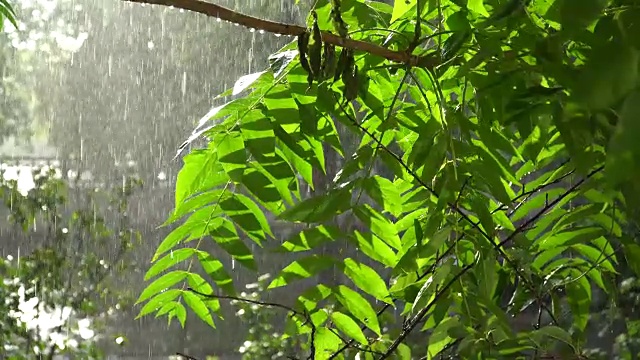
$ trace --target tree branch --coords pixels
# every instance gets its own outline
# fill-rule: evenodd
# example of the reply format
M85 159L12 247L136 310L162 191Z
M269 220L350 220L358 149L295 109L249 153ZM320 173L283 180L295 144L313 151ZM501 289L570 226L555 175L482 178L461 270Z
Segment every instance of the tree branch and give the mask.
M308 323L311 329L310 340L310 353L307 359L310 360L315 360L315 340L316 328L310 315L306 311L302 312L297 310L292 307L282 304L270 302L266 302L233 296L210 294L203 293L188 286L187 290L202 297L212 299L218 299L233 300L241 302L249 303L266 307L278 308L286 310L292 315L300 318L304 321L303 325Z
M121 0L127 2L156 5L161 5L195 12L220 19L228 22L244 26L251 29L262 30L269 33L292 36L297 36L307 32L307 28L297 25L266 20L240 13L228 8L218 5L198 0ZM379 56L391 61L430 69L440 65L440 60L436 57L432 55L413 55L409 52L401 51L394 51L372 43L345 38L338 36L327 31L322 31L322 40L327 43L338 46L355 50L366 52L373 55Z

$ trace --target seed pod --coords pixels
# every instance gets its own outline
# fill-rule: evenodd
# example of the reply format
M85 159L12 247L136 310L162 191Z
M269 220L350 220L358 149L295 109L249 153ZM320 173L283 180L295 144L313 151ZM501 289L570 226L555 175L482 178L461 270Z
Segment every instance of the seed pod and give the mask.
M335 82L339 79L340 79L345 70L346 67L348 62L348 54L349 50L344 48L343 48L340 54L336 67L333 80Z
M306 32L301 34L297 38L297 43L300 60L302 68L308 73L310 72L309 62L307 58L308 48L309 34Z
M319 78L321 75L322 51L322 39L320 30L318 24L318 18L315 10L312 14L314 19L313 23L311 40L309 44L309 62L311 70L315 78Z
M324 43L323 59L322 66L322 76L323 80L329 78L334 75L336 68L336 60L335 47L328 43Z
M352 70L348 71L348 75L342 79L345 83L344 96L347 101L351 101L357 98L359 82L358 79L358 67L354 66Z
M341 8L340 10L341 5L340 0L331 0L331 12L330 14L333 26L340 37L344 38L348 38L348 30L347 25L342 18L341 13Z
M346 64L342 74L341 78L345 86L344 93L345 99L348 101L355 99L357 96L358 86L358 82L357 75L358 69L355 65L355 61L353 51L349 49L345 49L346 53Z

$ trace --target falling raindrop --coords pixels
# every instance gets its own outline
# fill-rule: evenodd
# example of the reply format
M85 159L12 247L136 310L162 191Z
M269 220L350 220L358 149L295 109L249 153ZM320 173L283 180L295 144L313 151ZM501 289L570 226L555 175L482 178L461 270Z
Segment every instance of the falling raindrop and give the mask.
M182 92L183 99L186 95L186 91L187 77L187 71L183 72L181 88Z

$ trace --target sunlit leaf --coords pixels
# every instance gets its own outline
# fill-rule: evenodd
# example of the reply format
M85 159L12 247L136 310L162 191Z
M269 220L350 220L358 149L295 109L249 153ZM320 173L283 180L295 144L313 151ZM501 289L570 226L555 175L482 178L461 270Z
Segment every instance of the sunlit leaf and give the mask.
M293 262L283 269L279 275L270 284L267 288L274 288L287 285L296 280L305 279L316 275L320 272L330 268L335 264L335 260L330 257L317 255L313 255Z
M297 252L310 250L324 243L335 241L342 235L338 227L330 226L323 226L322 225L312 228L303 230L286 241L281 246L282 252Z
M340 303L357 319L364 325L375 333L379 335L381 330L376 313L370 303L366 299L356 292L345 286L341 285L335 291L335 295Z
M345 275L351 279L357 287L379 300L393 305L384 280L379 276L377 272L367 265L357 262L350 258L344 259L344 267Z
M314 342L315 354L312 356L317 359L328 359L331 354L337 350L340 346L341 342L340 337L335 334L327 328L324 327L317 330L313 339L311 340Z
M215 325L209 309L205 302L197 295L191 292L187 291L182 294L185 302L198 317L207 324L215 329Z
M341 188L343 189L334 190L321 196L317 196L303 201L288 209L280 214L279 218L283 220L309 223L320 222L326 220L346 211L351 206L350 201L344 201L351 197L349 188Z
M184 271L177 271L177 270L168 273L160 277L147 286L141 294L136 302L136 303L140 303L158 294L181 281L186 279L189 274Z
M331 313L330 317L335 324L337 328L351 338L354 339L364 346L368 345L368 342L364 334L357 323L347 315L337 311Z
M239 237L232 222L223 218L217 218L213 225L208 228L209 234L214 241L225 251L237 261L253 271L257 270L257 266L254 260L253 253Z
M190 248L183 248L175 251L171 251L169 254L158 260L154 262L153 266L149 269L145 275L144 281L146 281L180 262L181 262L191 257L197 250Z

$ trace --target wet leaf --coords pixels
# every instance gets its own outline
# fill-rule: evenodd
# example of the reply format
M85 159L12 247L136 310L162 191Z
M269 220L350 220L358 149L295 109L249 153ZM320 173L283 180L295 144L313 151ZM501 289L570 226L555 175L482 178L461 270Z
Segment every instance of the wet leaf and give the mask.
M154 296L155 296L181 281L186 279L189 274L184 271L178 271L176 270L163 275L155 280L144 289L135 303L140 303Z
M356 286L363 291L373 296L380 301L393 305L391 297L384 281L377 272L367 265L357 262L350 258L344 259L344 271L346 276L353 281Z
M337 311L330 314L331 319L339 330L344 333L351 338L354 339L361 344L366 346L368 343L367 339L357 323L353 319L347 315Z
M321 272L334 266L335 262L333 258L326 256L312 255L293 262L284 268L280 273L268 286L269 289L287 285L294 281L304 279L318 275Z
M334 292L334 293L338 300L346 309L352 315L364 325L375 333L380 335L380 327L377 316L373 308L366 299L356 292L345 286L341 285Z
M340 238L341 232L337 227L331 226L325 226L321 225L313 228L303 230L294 236L290 238L281 245L281 252L298 252L310 250L327 242L332 242Z

